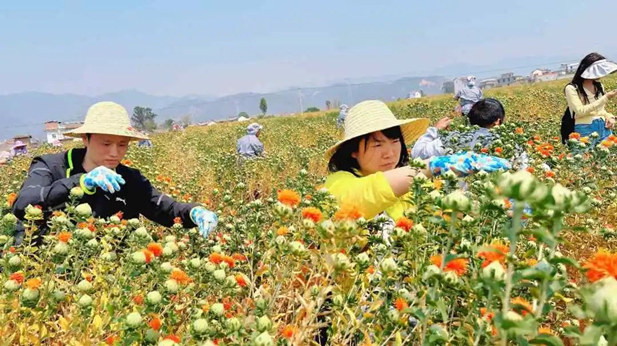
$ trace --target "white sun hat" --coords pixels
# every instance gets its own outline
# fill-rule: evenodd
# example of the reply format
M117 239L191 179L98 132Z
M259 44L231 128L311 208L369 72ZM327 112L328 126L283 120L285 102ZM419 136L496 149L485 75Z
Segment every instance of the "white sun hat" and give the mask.
M406 145L409 145L423 134L424 134L429 125L429 120L424 118L418 118L402 120L398 120L384 102L376 100L370 100L359 103L350 109L345 119L344 128L344 139L335 144L327 150L326 155L327 159L331 158L341 144L349 140L371 133L388 129L394 127L400 126Z
M72 137L80 137L86 134L101 134L112 135L128 137L132 140L147 139L149 138L132 127L129 116L125 108L114 102L105 101L96 103L89 108L83 125L75 130L63 134Z
M598 79L605 77L614 72L617 71L617 64L613 62L609 61L605 59L603 59L594 63L590 66L582 73L581 78L593 80Z

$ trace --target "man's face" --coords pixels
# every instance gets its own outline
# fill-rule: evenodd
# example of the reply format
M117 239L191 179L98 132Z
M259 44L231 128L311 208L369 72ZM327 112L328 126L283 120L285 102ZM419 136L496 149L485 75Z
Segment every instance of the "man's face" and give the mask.
M96 166L104 166L110 169L115 169L123 159L128 149L129 138L127 137L112 135L92 134L89 139L84 135L83 140L84 144L87 148L87 152L88 156Z

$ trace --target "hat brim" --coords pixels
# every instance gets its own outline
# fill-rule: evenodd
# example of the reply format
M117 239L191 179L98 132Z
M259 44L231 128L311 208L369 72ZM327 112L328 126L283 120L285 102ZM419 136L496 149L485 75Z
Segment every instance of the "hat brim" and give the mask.
M581 75L582 78L587 79L593 80L603 78L617 71L617 64L610 61L601 61L592 65L584 71Z
M115 128L110 127L106 128L103 126L98 125L94 126L88 125L84 125L72 131L64 133L65 136L77 138L81 137L87 134L99 134L120 136L129 138L129 140L142 140L149 139L148 137L141 134L137 131L131 127L125 129Z
M428 128L430 123L428 119L422 118L417 118L419 119L398 120L390 126L381 128L373 129L360 134L354 137L345 139L338 142L327 150L326 155L326 159L329 160L340 146L344 143L352 139L372 133L388 129L393 127L400 126L401 130L406 146L410 145L422 135L425 133Z

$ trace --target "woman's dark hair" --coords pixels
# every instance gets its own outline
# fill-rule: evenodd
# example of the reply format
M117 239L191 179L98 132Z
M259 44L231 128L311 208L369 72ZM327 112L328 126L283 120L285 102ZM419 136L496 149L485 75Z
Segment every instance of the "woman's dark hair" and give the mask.
M364 139L365 151L368 144L368 140L373 133L371 133L351 139L343 143L339 147L330 159L328 165L329 172L346 171L358 176L357 172L360 170L358 160L352 157L352 153L359 151L360 142ZM396 167L402 167L408 164L409 160L409 156L401 129L399 126L394 127L379 131L388 138L392 140L398 139L401 146L401 152L399 160Z
M469 120L471 125L477 125L481 127L485 128L493 124L499 119L503 124L505 117L505 110L503 104L499 101L495 99L491 98L486 98L475 103L471 109L468 115Z
M582 59L576 72L570 84L574 85L577 89L579 95L583 98L584 104L588 104L589 100L587 95L583 87L583 83L585 79L581 77L585 70L591 66L594 62L605 59L605 57L599 54L594 52L589 54L584 58ZM593 83L595 87L596 91L595 97L598 98L604 95L604 90L602 84L598 80L594 80Z

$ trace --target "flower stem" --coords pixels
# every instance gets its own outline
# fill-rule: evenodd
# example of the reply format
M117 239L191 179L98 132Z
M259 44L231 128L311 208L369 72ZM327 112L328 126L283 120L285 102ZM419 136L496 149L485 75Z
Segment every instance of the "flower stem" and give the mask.
M506 276L506 282L505 293L502 304L502 311L504 319L510 308L510 301L513 283L512 278L514 270L514 266L512 262L512 259L515 254L516 248L516 244L521 225L523 209L520 205L520 202L515 200L513 204L514 211L512 219L512 227L510 235L509 233L510 249L508 259L508 264ZM502 340L502 345L507 345L507 338L506 333L503 333L504 337Z

